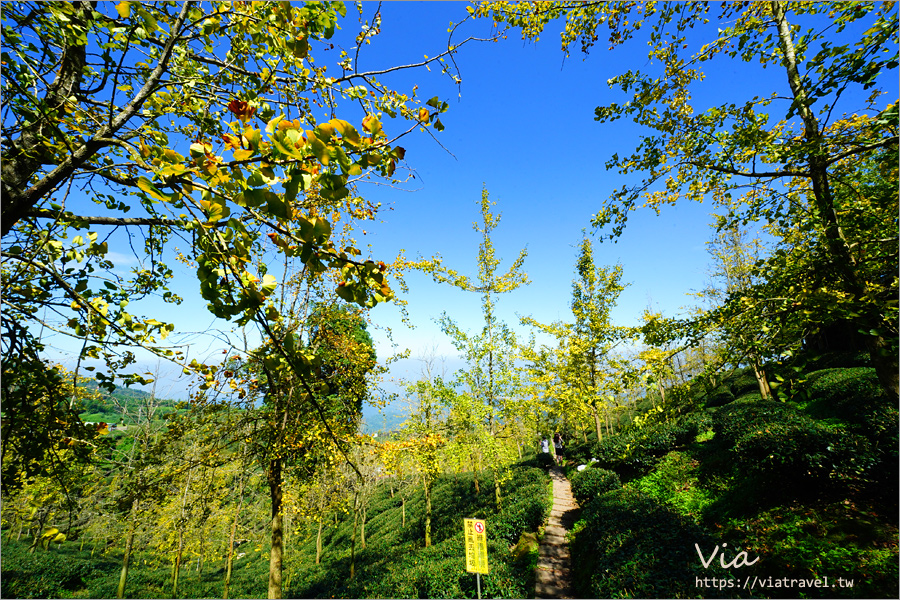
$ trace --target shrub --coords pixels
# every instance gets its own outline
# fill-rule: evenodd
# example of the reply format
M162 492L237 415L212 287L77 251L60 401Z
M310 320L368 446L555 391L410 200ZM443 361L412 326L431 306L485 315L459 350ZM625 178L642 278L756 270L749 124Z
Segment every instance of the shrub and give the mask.
M734 397L739 397L749 393L758 392L759 388L757 378L750 367L744 369L733 377L728 380L727 385Z
M593 499L609 491L623 487L616 472L601 468L588 468L574 474L571 478L571 489L573 495L580 506L585 507Z
M860 427L862 433L875 438L896 434L897 411L896 400L892 401L885 396L873 368L844 368L817 371L809 375L807 391L811 401L807 409L810 414L817 417L835 417L849 422Z
M94 575L95 566L92 562L71 556L66 550L51 549L47 550L38 549L33 553L29 553L28 544L5 542L3 546L2 598L37 598L60 597L85 587L85 581Z
M622 479L627 481L645 474L651 470L661 458L671 451L693 442L698 432L702 418L692 416L695 412L671 422L654 424L638 429L632 429L622 434L606 438L595 449L594 455L598 461L596 466L616 471Z
M707 577L728 577L715 562L706 570L701 565L693 544L697 544L708 554L717 542L691 521L681 516L652 498L634 489L624 488L599 496L585 508L571 545L575 597L588 598L638 597L647 598L669 598L696 597L700 592L705 597L735 597L735 590L697 589L695 579Z
M809 418L799 418L795 421L785 422L773 422L747 433L739 439L734 448L738 463L750 472L765 474L769 480L794 488L804 487L814 483L822 486L864 476L874 464L875 458L866 439L842 429L831 429Z
M705 405L708 407L719 407L734 401L736 396L729 387L723 383L707 396Z
M538 453L536 460L537 466L543 469L548 470L553 467L555 463L553 457L550 453Z
M741 546L761 557L759 564L749 569L742 569L742 575L766 577L773 571L790 578L809 579L822 575L843 573L845 577L855 580L852 588L832 587L828 596L864 598L898 598L898 576L896 546L896 528L880 523L868 513L841 502L831 505L813 507L807 506L780 507L758 513L749 518L730 520L722 531L724 540L731 546ZM795 596L796 590L783 590L782 595Z
M749 431L758 429L770 423L777 422L784 422L797 415L798 411L789 405L773 401L759 401L735 403L721 408L714 412L711 419L716 441L727 447L732 447Z
M730 452L736 468L745 473L758 476L762 482L780 494L792 496L810 491L820 492L852 479L866 478L879 459L866 439L843 428L831 427L804 414L792 406L770 401L731 405L718 410L713 419L717 442Z
M662 459L653 472L629 484L651 497L670 506L680 514L699 521L703 511L712 502L712 494L701 486L697 476L699 462L682 452L671 452Z
M565 458L567 463L580 464L586 464L592 456L592 450L596 443L591 441L586 442L580 439L573 438L568 440L565 449ZM596 436L591 437L596 441Z

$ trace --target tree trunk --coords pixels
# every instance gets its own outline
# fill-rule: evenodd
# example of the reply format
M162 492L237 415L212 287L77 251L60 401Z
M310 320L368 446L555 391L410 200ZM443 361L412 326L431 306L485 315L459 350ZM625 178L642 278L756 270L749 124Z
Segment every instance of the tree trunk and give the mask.
M405 493L402 497L401 508L401 527L405 527L405 504L406 500Z
M135 526L136 513L138 500L134 498L129 517L128 531L126 539L126 543L117 591L117 598L121 599L125 597L125 586L129 569L129 563L133 545Z
M178 598L178 586L180 573L180 569L183 551L183 530L178 530L178 543L173 569L173 598Z
M233 566L234 548L234 544L240 513L242 509L245 479L242 471L240 480L239 497L239 504L235 511L234 517L229 538L229 544L226 565L226 573L224 587L223 598L228 598Z
M363 502L361 516L360 541L360 549L365 549L366 547L365 529L367 517L367 506L365 502Z
M320 519L319 521L316 542L316 553L315 564L319 565L322 553L322 539L323 525L324 521Z
M423 477L424 490L425 494L425 506L426 510L425 519L425 547L429 547L432 545L431 534L431 511L432 507L431 498L430 482L425 478Z
M357 490L354 494L353 511L353 523L351 541L350 576L349 574L349 579L353 579L355 575L355 557L356 541L359 516L359 493Z
M282 465L280 459L273 459L269 461L268 476L268 481L270 489L271 509L271 545L269 565L269 573L267 597L269 600L280 599L282 595L283 534L283 521L282 502L283 498L282 481Z
M761 396L763 400L768 400L772 398L772 394L770 386L767 379L767 375L764 369L754 357L752 364L755 376L757 380Z
M493 470L494 480L495 502L496 507L497 511L501 511L501 504L502 496L501 498L500 478L497 472L496 466Z
M596 406L592 406L591 409L594 420L596 435L597 433L598 442L602 442L603 440L602 425L598 410Z
M876 374L883 389L889 398L897 398L900 393L900 381L898 381L898 357L891 352L889 342L882 336L866 336L866 343Z

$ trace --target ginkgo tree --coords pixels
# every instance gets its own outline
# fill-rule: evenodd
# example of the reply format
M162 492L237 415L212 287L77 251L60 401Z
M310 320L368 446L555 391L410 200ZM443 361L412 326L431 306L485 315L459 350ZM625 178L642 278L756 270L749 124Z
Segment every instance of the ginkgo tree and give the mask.
M480 421L487 435L483 437L484 452L494 471L495 496L498 509L501 500L499 468L506 459L506 452L498 437L505 420L515 418L515 403L521 387L519 371L515 363L519 354L519 345L514 332L509 326L496 318L497 295L510 292L529 283L528 275L521 269L528 252L523 249L504 275L496 273L501 260L496 257L492 234L500 221L501 215L492 213L491 208L495 203L490 200L488 190L484 186L481 196L481 223L473 223L473 227L481 236L477 261L478 273L475 280L444 265L441 257L409 263L411 267L430 273L437 282L446 283L465 291L481 294L484 325L480 333L473 334L465 331L445 312L439 319L441 328L466 361L468 367L458 370L458 382L475 404L485 407L485 418Z
M182 300L172 289L174 244L181 260L195 269L197 289L214 317L239 323L277 323L281 315L271 297L280 282L268 265L296 257L311 272L335 271L337 295L348 302L371 306L394 297L384 264L364 257L357 247L337 244L332 235L333 209L358 220L374 219L378 208L352 192L357 182L369 177L399 181L405 153L397 140L415 129L443 130L439 115L448 108L444 101L418 98L415 88L397 91L380 79L393 71L438 65L470 40L463 40L417 63L367 71L361 68L366 46L380 31L380 13L367 20L359 5L359 34L346 40L354 46L320 56L334 47L333 37L346 13L344 3L196 2L4 2L2 6L2 187L3 379L15 386L23 369L40 370L44 348L38 327L78 339L78 366L93 369L100 385L149 381L149 377L132 371L139 349L179 362L184 355L164 340L175 328L159 314L145 316L140 300L151 298L178 305ZM26 385L18 396L4 397L4 411L16 411L31 402ZM132 251L137 265L124 273L121 257ZM194 362L185 368L205 374L207 365ZM457 82L458 74L442 67Z
M893 224L895 201L872 203L858 180L843 177L847 167L883 151L895 151L898 144L898 100L896 96L896 70L898 66L898 13L890 3L791 3L775 1L722 3L545 2L539 3L486 2L469 11L520 29L525 39L536 40L555 18L564 22L561 40L565 53L576 43L586 54L606 36L610 50L632 44L645 44L646 58L608 80L609 87L622 93L627 101L597 106L594 118L602 124L629 118L646 131L632 153L614 154L605 166L624 175L637 174L639 179L613 192L592 219L613 240L622 234L631 211L643 205L658 211L666 204L709 199L722 210L723 227L755 221L805 229L814 241L819 268L833 274L828 284L809 289L794 287L782 308L798 315L811 314L817 327L846 319L863 337L885 393L898 395L897 277L872 278L866 257L880 246L886 246L889 260L896 265L897 231L887 239L873 233L851 241L844 234L860 203ZM752 78L776 70L781 86L762 79L759 95L707 107L698 106L694 95L717 63ZM732 299L737 305L746 297L752 305L776 300L745 295ZM895 173L884 171L889 189L898 187Z
M559 322L543 324L530 317L523 318L521 322L555 338L557 349L544 348L544 352L531 352L531 361L545 361L543 369L552 372L549 391L552 397L568 405L585 407L593 419L598 440L602 441L601 419L605 416L607 404L616 385L613 381L617 376L610 372L612 353L632 332L629 328L616 325L611 318L611 312L626 284L622 281L623 273L622 266L600 267L595 265L592 242L585 236L581 242L575 270L577 277L573 282L571 307L573 323Z

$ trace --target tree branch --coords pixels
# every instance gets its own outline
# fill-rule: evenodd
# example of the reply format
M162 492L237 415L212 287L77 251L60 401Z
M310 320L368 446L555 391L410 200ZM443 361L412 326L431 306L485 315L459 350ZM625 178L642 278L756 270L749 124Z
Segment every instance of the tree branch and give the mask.
M68 157L31 187L20 192L6 182L8 170L3 168L3 189L4 197L2 232L3 237L10 231L17 221L27 214L42 198L72 174L107 144L110 138L134 116L155 89L167 68L170 57L181 39L179 35L192 2L185 2L182 6L181 12L170 28L171 36L164 49L156 66L141 89L124 108L91 138L78 148ZM19 180L27 181L37 169L37 167L24 177L22 173L18 173ZM41 142L36 142L35 147L39 146Z

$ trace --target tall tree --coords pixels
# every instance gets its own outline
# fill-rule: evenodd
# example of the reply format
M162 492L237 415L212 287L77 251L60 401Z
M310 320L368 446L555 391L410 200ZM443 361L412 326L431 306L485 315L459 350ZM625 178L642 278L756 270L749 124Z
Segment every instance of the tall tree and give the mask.
M629 101L597 107L594 118L602 123L629 117L648 131L633 154L614 155L606 164L624 175L639 172L641 181L614 192L592 220L596 227L611 226L610 239L621 235L630 211L642 203L658 210L665 204L710 198L719 205L735 207L725 215L728 224L754 222L802 225L794 205L808 205L806 227L814 227L821 251L819 268L833 273L834 288L799 291L787 311L817 311L820 323L848 318L864 335L873 366L886 393L898 395L898 339L895 333L896 305L885 298L897 298L896 280L871 279L862 254L877 241L855 245L845 237L848 216L835 192L844 164L862 161L882 149L897 149L898 102L894 91L885 99L878 86L895 86L898 63L898 14L890 3L790 3L777 1L712 5L704 2L639 4L625 2L570 4L562 2L513 4L505 2L485 3L472 12L521 28L524 37L535 40L552 19L564 17L563 50L577 41L586 53L600 38L602 26L607 27L610 50L630 42L649 44L646 66L609 78L609 87L621 89ZM780 68L785 86L752 98L696 110L691 92L706 77L705 64L717 59L747 70ZM856 182L843 178L848 200L866 196ZM889 206L865 204L887 221L896 218ZM750 188L739 203L733 203L732 191ZM832 303L809 302L810 296L830 295ZM887 242L896 248L896 231ZM698 38L713 40L699 45Z
M611 312L626 284L622 283L622 266L599 267L594 264L592 242L585 236L580 245L575 271L577 277L573 282L571 308L574 321L570 323L558 322L548 325L542 324L531 318L522 318L523 322L555 337L558 345L551 368L556 371L555 384L551 391L554 396L572 404L584 403L593 418L598 441L603 439L601 424L605 416L606 404L615 388L609 369L612 365L612 351L629 335L629 329L613 324Z
M747 239L747 232L734 225L717 231L715 238L707 245L712 261L711 283L699 294L711 304L711 308L719 308L734 297L746 297L753 293L752 287L758 285L756 263L763 259L761 244L759 238ZM776 346L767 338L778 333L779 329L767 315L753 311L740 313L732 318L721 319L719 331L730 351L724 359L736 364L749 363L753 369L762 399L771 399L772 392L764 364L766 355Z
M529 283L527 275L521 268L528 253L524 248L505 274L499 276L497 269L501 261L496 257L492 235L502 216L491 213L491 208L495 203L490 201L488 191L484 186L481 197L481 223L473 223L473 227L481 236L477 261L478 273L475 280L443 265L441 258L419 261L413 265L432 274L436 281L449 284L466 291L481 294L484 325L480 334L467 334L445 311L439 321L442 329L465 359L469 367L459 370L459 378L473 399L487 407L487 428L490 446L486 448L494 463L495 494L498 507L500 502L500 489L497 471L502 452L496 442L503 414L509 415L507 404L517 392L520 384L515 363L518 345L514 332L504 323L498 321L495 314L497 295L510 292L521 286Z
M245 401L261 400L263 405L259 414L252 417L258 455L265 468L271 503L271 541L268 598L280 598L282 591L282 570L284 546L284 491L285 469L292 467L311 479L319 464L332 464L348 457L349 441L355 437L361 415L362 404L367 392L366 376L375 365L376 359L371 338L365 330L365 321L355 310L324 303L318 305L303 326L303 336L290 330L281 338L283 345L277 352L270 344L265 344L252 353L249 359L250 372L256 376L249 382L250 392ZM303 361L316 376L313 384L298 379L289 361Z

